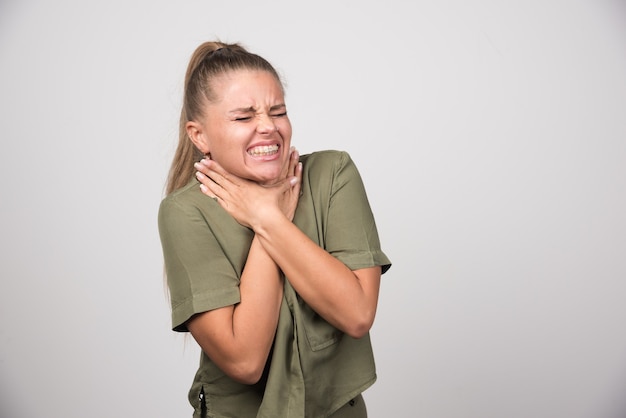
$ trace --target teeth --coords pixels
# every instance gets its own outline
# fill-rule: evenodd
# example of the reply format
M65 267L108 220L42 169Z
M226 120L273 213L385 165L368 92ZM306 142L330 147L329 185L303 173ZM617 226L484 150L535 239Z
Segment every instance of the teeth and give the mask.
M271 145L269 146L263 146L255 147L249 150L248 149L248 154L252 156L264 156L274 154L278 151L278 145Z

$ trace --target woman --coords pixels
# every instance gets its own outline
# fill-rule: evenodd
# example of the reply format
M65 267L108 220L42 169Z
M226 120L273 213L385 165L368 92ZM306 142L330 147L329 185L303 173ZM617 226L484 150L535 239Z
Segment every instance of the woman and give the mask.
M238 46L209 41L196 48L186 74L179 143L170 172L166 196L159 209L159 227L172 306L173 330L191 333L202 349L201 362L188 397L198 417L367 417L361 393L373 383L376 377L369 333L375 317L381 276L391 264L380 248L376 227L358 171L346 152L328 151L301 156L291 147L291 127L278 74L266 60Z

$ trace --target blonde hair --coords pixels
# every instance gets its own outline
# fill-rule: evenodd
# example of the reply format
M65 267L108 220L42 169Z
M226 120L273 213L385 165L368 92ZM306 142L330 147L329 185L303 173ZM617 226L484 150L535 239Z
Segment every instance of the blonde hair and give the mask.
M166 188L167 195L187 184L194 174L195 170L193 166L194 162L199 161L203 156L187 135L186 126L187 122L199 120L203 115L205 103L213 102L216 98L212 88L212 80L229 72L240 70L257 70L266 71L273 75L282 87L282 83L277 72L271 64L263 58L255 54L249 52L239 44L228 44L220 42L205 42L195 49L191 57L185 76L183 102L179 124L179 142L169 172Z

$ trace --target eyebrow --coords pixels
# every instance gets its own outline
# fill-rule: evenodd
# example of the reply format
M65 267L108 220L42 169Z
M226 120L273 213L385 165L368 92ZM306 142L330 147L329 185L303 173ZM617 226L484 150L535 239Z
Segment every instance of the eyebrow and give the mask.
M228 112L229 114L238 113L248 113L252 112L252 113L256 112L256 110L253 106L249 106L249 107L236 108ZM269 110L274 111L279 109L286 108L286 105L283 103L272 106Z

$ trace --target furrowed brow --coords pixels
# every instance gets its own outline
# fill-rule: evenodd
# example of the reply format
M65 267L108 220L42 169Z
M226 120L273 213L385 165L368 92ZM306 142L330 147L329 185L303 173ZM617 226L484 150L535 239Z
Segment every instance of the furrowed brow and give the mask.
M247 107L237 108L229 111L228 113L231 114L252 113L256 113L257 109L256 109L252 106ZM286 105L283 103L270 107L270 111L273 111L282 110L286 109Z
M254 113L256 111L251 105L250 107L246 107L234 109L228 112L231 114L238 113L250 113L250 112Z

